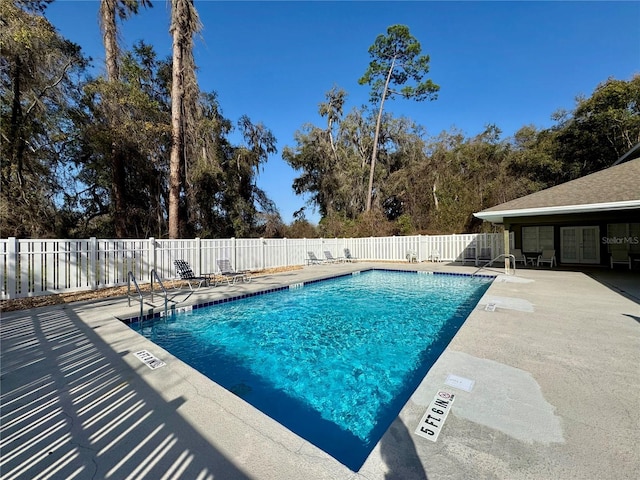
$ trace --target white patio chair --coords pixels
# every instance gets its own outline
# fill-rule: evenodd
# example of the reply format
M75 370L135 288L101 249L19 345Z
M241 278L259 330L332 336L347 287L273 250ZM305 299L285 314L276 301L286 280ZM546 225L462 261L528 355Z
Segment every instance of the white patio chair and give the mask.
M545 263L549 263L549 268L552 268L554 265L557 266L556 258L554 249L546 249L538 256L537 263L537 267Z
M613 270L615 264L620 264L627 265L630 271L632 268L632 262L631 257L626 250L615 249L610 252L610 265Z
M462 261L463 265L467 263L468 262L472 263L475 265L477 265L476 247L466 247L463 253L463 257Z
M332 253L329 251L324 251L324 254L327 262L330 263L334 263L343 262L345 258L341 257L333 257Z
M527 257L523 254L521 249L515 249L511 252L514 256L516 265L520 262L524 265L526 266L527 262Z
M310 251L308 251L308 257L306 261L308 266L309 265L320 264L326 263L326 261L321 259L316 256L314 252Z
M352 255L349 248L344 248L344 257L346 262L354 262L358 260L357 257L352 256Z
M251 280L251 273L247 270L243 270L239 271L234 269L228 259L218 259L217 263L219 270L219 277L221 282L226 281L228 285L236 284L236 281L241 280L246 283L249 283Z

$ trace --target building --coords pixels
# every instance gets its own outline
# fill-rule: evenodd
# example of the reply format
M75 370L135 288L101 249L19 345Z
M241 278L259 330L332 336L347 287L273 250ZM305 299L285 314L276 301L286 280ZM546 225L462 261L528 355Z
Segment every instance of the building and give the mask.
M611 166L603 170L484 210L474 214L478 218L497 224L502 224L506 231L513 232L515 244L511 247L521 249L526 256L533 257L544 249L555 249L557 264L568 266L599 265L613 268L620 264L621 268L640 269L640 143Z

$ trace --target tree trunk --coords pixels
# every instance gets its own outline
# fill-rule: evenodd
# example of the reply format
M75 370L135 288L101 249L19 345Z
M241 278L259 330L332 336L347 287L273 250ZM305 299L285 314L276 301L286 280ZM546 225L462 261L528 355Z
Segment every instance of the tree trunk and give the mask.
M184 35L180 28L181 22L176 22L176 26L173 31L173 45L172 88L171 96L172 100L171 112L172 140L170 159L169 190L169 210L168 214L169 230L169 238L179 238L180 230L179 226L180 212L179 208L181 184L181 174L180 170L183 148L182 109L184 88L182 39ZM173 9L179 10L171 13L177 18L181 17L182 2L173 2Z
M433 186L432 188L434 203L434 207L436 211L439 209L439 202L438 197L436 192L437 188L437 180L434 180Z
M113 212L113 220L116 238L127 238L127 233L126 204L125 195L126 185L125 161L123 152L119 147L116 142L113 142L111 151L112 159L112 190Z
M112 211L115 234L116 238L125 238L127 234L126 207L125 194L126 186L125 181L126 177L124 153L117 139L113 137L111 147L112 189L111 193L112 199ZM116 15L116 0L102 0L100 7L101 22L105 52L105 61L107 81L113 83L119 81L118 53ZM112 125L117 122L116 113L117 109L110 105L106 105L109 116L108 120ZM108 99L112 102L116 99Z
M118 57L117 31L116 20L116 4L117 0L101 0L100 11L104 46L105 48L105 62L107 78L108 81L115 81L119 78Z
M22 113L21 92L21 61L20 57L16 55L12 78L13 98L9 134L10 148L11 156L10 161L12 165L16 165L16 172L21 188L22 186L21 176L22 172L22 160L19 145L22 136L20 132L22 129L23 117ZM10 173L7 178L11 177Z
M389 69L384 88L380 102L380 106L377 118L372 151L370 170L367 199L366 210L368 213L371 209L372 203L372 195L375 165L377 157L378 145L380 131L384 105L391 77L395 64L395 58L394 58Z

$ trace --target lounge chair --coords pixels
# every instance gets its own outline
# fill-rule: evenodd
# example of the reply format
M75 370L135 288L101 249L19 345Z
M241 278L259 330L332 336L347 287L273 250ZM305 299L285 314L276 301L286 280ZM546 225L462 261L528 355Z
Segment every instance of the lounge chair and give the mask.
M554 265L557 266L556 258L554 249L544 249L538 257L537 262L537 267L545 263L549 263L549 268L552 268Z
M630 271L632 268L632 262L631 257L627 251L623 250L615 249L610 252L610 265L612 270L615 264L620 264L627 265Z
M512 253L515 259L516 266L518 262L520 262L524 265L526 266L527 262L527 257L523 254L521 249L513 249Z
M345 258L341 257L333 257L332 253L329 251L325 251L322 253L324 253L326 260L328 263L332 263L343 262Z
M309 265L320 264L326 263L326 261L320 259L316 256L314 252L308 251L308 257L306 261L308 266Z
M357 261L357 257L353 257L350 251L350 249L346 248L344 248L344 258L346 262L353 262Z
M217 263L219 270L217 277L222 281L226 281L228 285L235 284L237 280L242 280L243 282L248 283L251 281L251 276L250 271L246 270L238 271L232 268L230 261L227 259L218 259Z
M192 291L203 286L210 286L214 276L213 274L207 274L199 276L196 276L188 263L183 260L174 260L174 264L178 275L180 279L186 281Z
M462 261L463 265L469 262L473 263L473 264L477 265L476 247L466 247L463 253L463 257Z

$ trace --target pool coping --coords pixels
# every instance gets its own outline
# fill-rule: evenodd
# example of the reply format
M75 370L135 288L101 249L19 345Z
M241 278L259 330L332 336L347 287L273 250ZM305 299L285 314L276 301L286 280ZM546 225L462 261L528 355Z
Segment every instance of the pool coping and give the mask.
M482 299L358 472L353 472L131 330L116 318L134 314L136 307L126 307L126 297L3 314L3 416L9 419L33 405L45 409L44 399L56 400L64 429L52 435L58 448L35 458L27 446L17 451L12 443L3 448L5 470L37 463L40 473L75 455L93 479L148 472L150 479L156 467L184 479L202 477L268 479L322 478L343 480L508 478L533 479L634 478L640 463L638 455L640 411L640 303L584 273L541 269L519 270L514 278L495 270L497 276ZM477 380L472 392L456 391L456 400L436 443L413 434L432 397L442 388L449 373ZM194 294L190 299L196 303L206 295L232 296L250 289L274 286L369 266L348 265L306 266L302 271L271 275L253 282ZM76 407L76 379L88 384L95 379L112 381L109 402L84 391L84 401L108 406L135 400L146 408L136 417L117 419L108 409L86 421L90 406ZM91 434L92 423L106 420L122 421L130 430L102 454ZM408 268L470 274L474 268L441 264L422 263ZM146 348L168 365L153 371L133 354ZM24 430L21 445L33 445L39 430ZM34 417L44 427L54 425L42 412ZM625 276L636 290L640 276ZM608 398L606 415L602 415L602 400ZM169 432L165 443L157 432ZM529 392L531 397L519 398L520 392ZM406 263L388 268L407 268ZM498 308L485 310L490 303Z

